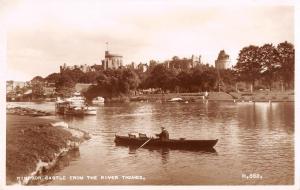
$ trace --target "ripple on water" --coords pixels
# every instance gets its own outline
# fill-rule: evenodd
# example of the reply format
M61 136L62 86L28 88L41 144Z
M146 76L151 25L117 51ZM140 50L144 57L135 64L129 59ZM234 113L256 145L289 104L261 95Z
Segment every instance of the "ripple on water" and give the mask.
M280 185L294 184L294 104L278 103L273 105L261 103L249 104L238 104L231 102L210 102L206 104L201 103L177 104L140 103L106 105L98 109L98 115L94 117L86 117L82 119L66 119L70 126L75 126L91 133L93 138L80 146L80 156L78 160L57 173L57 175L141 175L146 177L147 181L118 181L114 182L104 181L90 182L77 180L76 184L164 184L230 185L247 184L267 184ZM197 152L174 150L151 150L142 148L137 150L132 150L127 147L117 147L114 143L114 132L125 135L129 132L140 132L152 135L159 132L162 125L169 130L171 138L177 138L184 137L188 139L220 139L215 148L216 152ZM241 178L242 173L258 173L263 175L263 180L248 181ZM67 185L73 183L69 181L63 182L53 181L48 185ZM38 105L30 105L36 108L43 107L43 103Z

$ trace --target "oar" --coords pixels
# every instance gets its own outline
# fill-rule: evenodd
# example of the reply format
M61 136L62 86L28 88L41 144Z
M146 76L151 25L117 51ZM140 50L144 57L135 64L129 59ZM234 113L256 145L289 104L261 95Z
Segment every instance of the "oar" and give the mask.
M136 150L142 147L148 143L151 139L150 137L149 140L148 140L139 147L136 149Z

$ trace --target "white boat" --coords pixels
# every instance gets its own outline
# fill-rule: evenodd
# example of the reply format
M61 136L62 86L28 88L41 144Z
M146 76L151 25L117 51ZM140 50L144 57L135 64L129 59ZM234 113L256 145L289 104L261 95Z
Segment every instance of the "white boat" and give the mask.
M167 101L169 102L183 102L183 99L181 98L173 98L169 100Z
M99 105L99 104L103 104L105 100L103 97L97 96L99 97L97 97L92 100L92 104Z
M97 109L94 107L86 106L84 109L84 115L96 115L97 113Z
M58 100L60 101L56 101L55 108L56 113L66 115L83 115L84 113L84 109L83 111L82 107L72 106L69 101Z
M64 100L58 99L58 101L56 101L56 112L61 114L70 115L96 115L97 111L95 107L91 107L87 105L85 99L79 92L75 92L72 97L68 98Z
M67 102L70 102L71 105L77 107L81 107L85 106L85 98L82 96L81 96L80 92L75 92L72 97L66 99Z

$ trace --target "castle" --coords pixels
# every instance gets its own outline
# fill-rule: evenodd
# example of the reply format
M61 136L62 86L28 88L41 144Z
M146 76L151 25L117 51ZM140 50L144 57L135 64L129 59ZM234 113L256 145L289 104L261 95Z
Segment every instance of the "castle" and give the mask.
M102 65L104 70L111 69L117 69L123 66L123 62L122 58L123 58L121 55L113 54L108 51L105 51L105 58L106 59L102 60Z
M226 54L224 50L221 50L216 61L215 62L215 68L218 69L226 69L230 67L230 59L228 54Z

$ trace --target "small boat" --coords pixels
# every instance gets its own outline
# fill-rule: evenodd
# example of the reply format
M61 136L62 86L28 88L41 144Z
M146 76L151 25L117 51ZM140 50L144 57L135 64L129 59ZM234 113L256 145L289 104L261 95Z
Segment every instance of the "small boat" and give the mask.
M65 114L66 110L68 110L70 107L70 103L66 101L65 101L58 99L60 100L56 101L55 105L55 109L56 113L61 114Z
M195 150L204 150L211 149L215 146L218 141L218 139L212 140L187 140L183 138L177 139L171 139L163 141L158 138L149 138L144 135L143 137L135 137L135 135L128 134L130 135L128 136L123 136L115 135L115 142L117 146L121 146L138 147L142 146L144 143L143 147L147 148L152 147L167 148L174 149Z
M137 102L142 102L147 101L149 100L145 97L141 96L136 96L138 97L132 97L131 96L130 101Z
M97 96L99 97L97 97L92 100L92 104L99 105L103 104L105 100L103 97Z
M81 96L80 92L75 92L72 97L66 99L65 101L69 102L71 106L80 107L84 106L85 104L85 98L82 96Z
M170 102L183 102L185 101L181 98L173 98L166 101Z
M65 109L63 114L66 115L78 115L76 116L82 115L80 116L84 115L84 110L80 107L76 107L70 106L66 109Z
M58 99L55 104L55 107L56 113L66 115L90 115L96 115L97 113L97 109L94 107L92 107L88 106L86 102L84 97L78 92L75 92L72 97L67 98L63 100L59 98Z
M84 115L96 115L97 113L97 109L94 107L93 107L88 106L84 108Z

